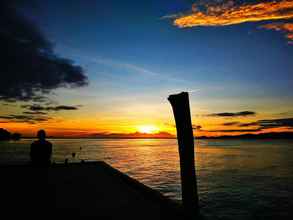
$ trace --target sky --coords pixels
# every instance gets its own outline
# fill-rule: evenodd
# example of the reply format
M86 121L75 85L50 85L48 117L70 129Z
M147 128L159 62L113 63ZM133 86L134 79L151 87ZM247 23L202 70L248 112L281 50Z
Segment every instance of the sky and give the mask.
M70 59L77 65L82 67L88 83L70 88L59 84L45 94L46 100L18 99L13 101L4 99L0 90L0 127L29 136L34 135L38 129L46 129L49 135L70 137L89 136L98 136L102 134L126 134L138 132L154 133L165 132L176 134L171 106L167 99L169 95L183 91L189 92L192 121L194 125L194 132L196 136L236 135L246 133L255 133L289 131L293 129L293 2L289 0L272 1L268 0L247 1L241 0L194 1L188 0L148 1L136 1L132 0L116 1L107 0L87 1L75 0L69 1L51 0L49 1L34 1L29 4L22 4L16 7L19 14L31 21L52 44L53 51L58 56Z

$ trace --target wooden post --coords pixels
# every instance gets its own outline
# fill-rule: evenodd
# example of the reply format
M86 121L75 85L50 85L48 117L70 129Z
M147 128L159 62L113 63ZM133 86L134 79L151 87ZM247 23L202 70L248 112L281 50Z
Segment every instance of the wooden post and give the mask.
M190 112L189 100L187 92L183 92L178 94L170 95L168 99L172 106L176 124L177 134L179 149L181 177L182 199L184 210L187 216L193 217L199 213L198 200L197 186L195 169L194 150L194 142L193 131Z

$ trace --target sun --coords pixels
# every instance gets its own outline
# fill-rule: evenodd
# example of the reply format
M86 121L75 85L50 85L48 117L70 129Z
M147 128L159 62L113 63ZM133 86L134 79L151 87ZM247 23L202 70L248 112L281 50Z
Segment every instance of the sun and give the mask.
M158 132L159 129L157 129L159 128L153 125L141 125L139 127L138 125L138 130L141 134L142 133L150 134Z

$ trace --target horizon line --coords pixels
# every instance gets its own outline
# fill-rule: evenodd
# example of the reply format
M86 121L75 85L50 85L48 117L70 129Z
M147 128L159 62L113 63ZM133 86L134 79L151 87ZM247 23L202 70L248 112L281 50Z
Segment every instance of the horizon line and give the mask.
M229 135L209 136L194 136L194 139L225 139L232 138L230 139L237 138L252 138L250 139L257 138L270 138L274 139L287 138L293 138L293 132L289 131L287 132L274 132L255 134L250 133L235 135ZM70 136L72 137L66 136L49 136L46 138L51 139L177 139L177 136L169 137L144 136L138 137L132 136L103 136L99 137L99 136L95 137L87 136ZM35 137L29 136L20 137L23 139L33 139L37 137Z

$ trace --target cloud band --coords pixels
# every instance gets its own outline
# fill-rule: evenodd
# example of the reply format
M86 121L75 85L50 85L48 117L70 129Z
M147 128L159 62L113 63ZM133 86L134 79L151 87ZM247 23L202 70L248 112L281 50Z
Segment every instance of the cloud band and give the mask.
M193 6L193 11L191 14L182 16L174 20L174 25L183 28L187 27L204 26L223 26L243 23L248 22L252 22L272 20L285 19L289 19L293 18L293 1L289 0L283 0L279 1L264 2L255 4L249 4L238 6L232 6L230 7L226 5L206 6L206 10L202 11Z

